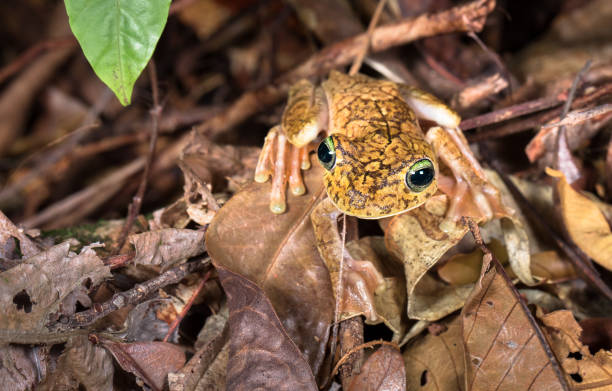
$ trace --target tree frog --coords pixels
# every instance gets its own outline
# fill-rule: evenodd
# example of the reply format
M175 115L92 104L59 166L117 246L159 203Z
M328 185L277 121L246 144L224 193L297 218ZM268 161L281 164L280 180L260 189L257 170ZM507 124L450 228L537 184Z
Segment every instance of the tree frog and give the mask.
M310 168L308 146L324 131L325 137L316 148L316 156L325 170L323 181L328 196L311 213L318 248L330 271L332 282L336 285L339 261L344 256L349 270L356 271L368 265L348 258L343 249L336 221L341 213L367 219L378 219L395 215L420 206L440 190L449 197L448 220L455 221L465 214L481 221L490 219L498 212L504 212L497 189L488 182L482 169L472 153L458 125L460 116L431 94L409 86L372 78L359 74L350 76L333 70L326 81L317 87L305 79L290 88L288 102L279 125L271 129L266 138L256 169L255 178L256 182L265 182L272 176L270 208L273 213L283 213L285 209L285 191L287 180L292 194L299 195L306 192L300 170ZM354 277L354 289L368 295L363 278ZM417 118L434 124L424 133L421 129ZM371 270L366 273L377 280L383 277ZM437 157L444 163L444 171L440 167Z

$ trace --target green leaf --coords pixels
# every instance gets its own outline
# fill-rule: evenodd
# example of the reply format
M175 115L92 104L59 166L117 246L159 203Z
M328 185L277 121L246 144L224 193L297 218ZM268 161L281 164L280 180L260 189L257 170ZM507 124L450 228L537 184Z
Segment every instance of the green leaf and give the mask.
M150 59L166 23L169 10L170 0L64 0L71 28L89 62L100 79L112 90L124 106L130 103L134 83Z

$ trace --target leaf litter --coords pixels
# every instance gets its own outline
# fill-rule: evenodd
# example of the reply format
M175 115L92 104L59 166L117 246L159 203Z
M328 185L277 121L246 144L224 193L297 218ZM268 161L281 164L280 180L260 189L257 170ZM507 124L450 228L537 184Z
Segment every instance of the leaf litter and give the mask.
M279 217L268 212L270 185L250 183L266 130L278 123L288 86L302 78L320 79L358 57L369 38L363 33L374 9L341 2L242 2L229 5L211 0L175 1L154 57L156 73L135 83L133 105L124 108L103 89L70 36L63 5L48 17L49 6L27 0L7 14L44 20L25 32L13 23L4 23L2 34L14 38L4 56L10 62L0 69L0 111L4 117L0 139L2 188L0 192L0 376L6 389L88 389L218 390L227 389L471 390L611 389L612 385L610 258L611 184L610 99L612 95L609 20L612 10L606 0L570 0L553 5L484 0L433 6L425 1L388 2L378 21L361 72L422 87L452 105L461 114L466 137L485 171L475 186L494 207L492 216L482 217L475 192L453 205L451 172L460 171L462 162L441 153L441 190L420 208L375 223L338 218L338 228L346 247L332 259L321 249L327 239L315 235L311 215L325 197L318 163L305 173L306 195L288 197L288 211ZM137 192L145 168L148 172L141 214L124 210ZM144 147L155 117L159 132L154 159ZM450 207L479 224L479 230L462 219L446 219ZM392 51L377 52L396 45L410 51L410 61ZM486 49L469 40L468 32L479 32ZM162 90L152 110L149 90Z

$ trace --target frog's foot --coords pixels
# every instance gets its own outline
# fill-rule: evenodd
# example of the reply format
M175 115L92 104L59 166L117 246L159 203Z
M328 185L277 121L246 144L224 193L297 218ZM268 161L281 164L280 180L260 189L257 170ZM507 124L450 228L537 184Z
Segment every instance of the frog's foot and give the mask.
M263 183L267 181L270 176L272 176L272 187L270 197L270 209L273 213L280 214L284 213L286 209L286 185L289 180L289 188L294 195L302 195L306 191L302 176L301 170L310 168L310 164L307 146L301 147L296 147L289 143L280 126L276 126L271 129L266 137L257 165L254 178L256 182Z
M450 197L450 204L446 216L456 221L463 216L473 217L477 221L488 221L496 215L508 215L509 211L503 205L499 191L488 180L482 168L470 149L465 138L459 129L444 129L440 127L433 127L427 131L426 139L431 143L440 159L452 172L454 178L447 177L441 174L439 175L438 184L439 189Z

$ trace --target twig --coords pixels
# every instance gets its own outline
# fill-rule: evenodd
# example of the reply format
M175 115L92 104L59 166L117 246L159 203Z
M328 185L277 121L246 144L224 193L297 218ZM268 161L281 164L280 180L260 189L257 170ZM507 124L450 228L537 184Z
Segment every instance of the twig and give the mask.
M45 51L60 48L76 46L77 42L73 36L66 37L47 40L38 43L28 49L11 62L0 69L0 84L10 77L17 73L26 66L38 56Z
M156 69L154 61L151 59L148 67L153 99L153 107L150 111L152 122L151 133L148 153L142 178L136 194L133 198L132 203L128 208L128 216L124 226L119 237L118 244L115 250L115 254L120 251L125 243L130 230L136 217L140 212L143 199L154 158L159 129L159 120L162 109L159 102L159 93Z
M229 129L270 105L278 103L286 94L290 85L303 78L325 74L333 68L349 64L360 52L369 38L366 32L324 48L298 67L277 78L273 84L245 93L226 109L217 115L198 126L197 131L213 138L217 135ZM370 51L375 52L382 51L394 46L405 44L423 38L445 33L460 31L480 31L484 25L486 17L492 10L495 4L494 0L477 0L439 13L423 15L376 28L372 33Z
M503 77L507 80L509 84L508 84L510 95L512 95L512 90L511 75L507 68L501 59L499 55L487 47L485 43L479 38L477 34L471 31L466 34L475 41L486 54L490 56L495 63Z
M573 125L579 124L588 120L595 117L612 112L612 104L603 104L605 105L598 106L591 109L575 110L568 113L564 118L557 122L552 123L541 126L542 129L544 129L562 126Z
M90 325L102 318L115 311L128 305L137 304L159 289L171 284L177 283L189 274L202 269L206 266L210 264L210 258L189 262L173 268L156 277L136 286L130 290L114 294L111 299L101 304L95 303L91 309L76 313L68 320L67 324L71 327L82 327Z
M169 338L180 323L183 319L192 306L196 298L203 288L205 284L208 280L211 274L211 271L208 271L203 278L193 293L181 312L175 319L172 323L170 327L163 340L163 342L167 342Z
M468 134L467 138L469 142L474 142L503 137L537 127L553 119L561 114L563 108L556 108L513 123L508 124L496 127L477 133ZM601 86L591 93L575 99L571 106L572 109L583 107L593 102L606 95L612 94L612 82ZM498 112L503 111L504 109L496 111Z
M399 348L397 344L392 342L381 340L372 341L356 346L347 352L336 364L332 372L332 378L336 374L340 366L344 364L351 356L354 353L359 350L367 349L368 348L372 348L378 345L386 345L391 346L395 348Z
M355 347L363 344L364 340L364 328L362 316L355 316L340 323L340 350L341 354L352 351ZM343 389L348 390L352 380L360 371L363 359L363 351L356 351L349 355L345 355L346 359L343 364L339 367L339 375Z
M361 52L356 56L350 69L348 74L353 75L357 74L369 49L372 35L375 28L379 20L387 0L379 0L376 8L369 25L366 33L368 37L368 39Z

